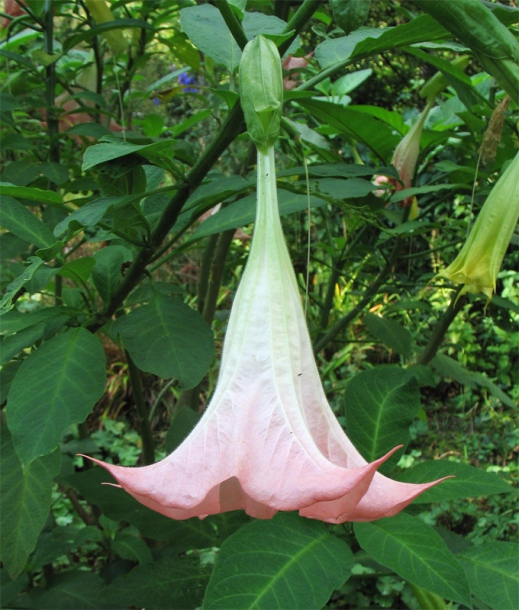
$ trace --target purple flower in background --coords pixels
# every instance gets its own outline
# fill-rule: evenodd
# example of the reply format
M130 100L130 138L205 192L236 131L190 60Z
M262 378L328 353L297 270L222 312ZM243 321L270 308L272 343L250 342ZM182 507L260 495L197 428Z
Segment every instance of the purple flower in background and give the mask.
M160 105L160 101L158 97L153 97L152 100L155 106L159 106Z
M196 84L196 80L194 76L186 72L182 72L178 78L180 85L184 85L183 92L190 93L197 93L198 89L195 87L191 87L188 85Z

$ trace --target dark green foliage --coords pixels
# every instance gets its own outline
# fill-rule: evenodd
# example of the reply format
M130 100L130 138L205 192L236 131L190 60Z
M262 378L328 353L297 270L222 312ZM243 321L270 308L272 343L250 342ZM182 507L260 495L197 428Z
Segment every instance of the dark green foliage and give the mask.
M477 0L394 2L333 0L329 3L250 0L109 2L114 19L97 23L82 2L27 0L26 13L10 14L25 4L6 2L0 50L1 223L1 354L0 389L2 564L0 583L3 608L253 608L468 607L498 610L517 607L517 500L518 240L515 234L497 279L496 294L489 305L480 294L456 300L456 288L437 276L457 255L476 216L505 165L517 154L517 8ZM282 512L270 520L253 520L241 511L178 522L151 511L113 484L111 477L76 453L132 467L176 449L197 425L214 389L229 311L247 258L256 204L254 154L240 108L238 67L245 42L261 32L297 59L297 68L285 62L285 102L277 148L279 208L302 295L307 290L306 315L327 397L350 439L367 460L377 459L399 444L405 447L382 466L383 475L411 484L452 477L421 495L402 514L374 522L332 526ZM397 172L394 151L427 104L419 91L437 69L446 77L424 125L409 183ZM478 158L488 124L494 155L493 161ZM470 57L465 71L450 61L462 53ZM125 42L116 52L107 43L110 32Z

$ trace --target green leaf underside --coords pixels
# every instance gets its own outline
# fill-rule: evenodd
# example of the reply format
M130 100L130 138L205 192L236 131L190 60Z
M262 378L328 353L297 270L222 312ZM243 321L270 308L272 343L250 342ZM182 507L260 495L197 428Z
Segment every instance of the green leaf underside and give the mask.
M382 365L372 369L360 372L347 384L344 399L347 434L366 461L374 461L398 445L406 446L409 440L409 426L418 413L420 406L419 386L414 376L397 365ZM398 452L380 467L381 472L389 472L402 454Z
M1 468L2 472L0 497L2 518L0 522L2 545L2 562L14 580L23 570L30 554L35 548L38 538L47 518L51 502L52 479L60 467L60 453L56 451L50 455L34 460L24 471L15 450L10 433L6 428L0 428L1 448Z
M113 323L112 332L120 335L125 347L129 352L136 365L143 371L152 373L164 379L174 378L179 380L179 388L188 389L196 386L208 370L214 354L214 338L211 330L200 314L178 299L161 295L157 293L151 302L136 309Z
M46 342L23 362L12 383L7 406L7 418L17 452L25 468L37 457L50 453L57 447L62 433L70 424L83 422L103 392L106 379L104 351L98 339L82 327L64 333Z
M355 523L354 529L361 547L366 551L378 562L394 571L401 577L446 599L460 602L471 608L471 600L469 586L463 569L437 532L433 528L416 518L404 513L400 513L394 517L369 523Z
M352 552L344 542L329 534L321 522L303 519L292 513L279 513L270 521L255 521L242 528L225 541L221 548L205 595L203 608L235 609L256 608L270 609L275 608L317 610L324 606L335 589L342 585L348 578L353 564Z

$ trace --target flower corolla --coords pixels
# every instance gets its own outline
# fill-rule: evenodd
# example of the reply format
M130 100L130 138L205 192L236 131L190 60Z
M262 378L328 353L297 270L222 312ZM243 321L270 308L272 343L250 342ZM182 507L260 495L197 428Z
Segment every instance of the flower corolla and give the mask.
M270 518L278 511L299 511L300 515L333 523L371 520L396 514L422 492L437 483L413 484L394 481L377 472L377 468L397 449L371 463L365 461L345 434L327 402L319 376L305 320L297 283L282 230L278 209L273 148L264 152L258 151L258 196L256 222L248 262L234 300L224 344L219 378L213 396L199 423L176 450L160 462L145 467L129 468L94 460L112 474L122 488L144 505L173 519L187 519L240 509L257 518Z
M519 213L519 151L492 189L481 210L467 239L455 260L444 270L439 274L455 283L465 284L459 294L483 292L490 300L495 289L497 277L507 248L509 244L518 221Z

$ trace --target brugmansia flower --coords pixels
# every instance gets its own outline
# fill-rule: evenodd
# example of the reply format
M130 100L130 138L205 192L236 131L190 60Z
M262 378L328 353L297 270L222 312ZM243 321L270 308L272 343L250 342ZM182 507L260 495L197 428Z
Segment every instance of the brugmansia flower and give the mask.
M440 274L455 283L465 284L459 295L467 292L476 293L483 292L490 299L495 289L498 272L519 217L519 152L515 157L494 186L485 202L467 239L456 259Z
M156 464L139 468L127 468L94 460L110 472L122 488L143 504L171 518L184 519L240 509L257 518L270 518L278 511L299 511L300 515L334 523L371 520L396 514L422 492L436 483L410 484L393 481L375 471L396 449L372 463L367 463L356 450L343 431L326 400L313 355L296 280L282 230L278 210L273 143L279 130L283 95L281 61L274 42L259 36L246 46L240 66L242 103L248 130L258 148L258 182L256 223L247 265L234 300L224 344L219 379L210 403L197 426L174 452Z
M422 492L436 483L410 484L393 481L375 471L394 451L368 464L356 450L339 425L324 395L307 330L296 280L282 231L278 210L273 147L265 153L258 152L258 200L255 230L247 265L234 301L224 345L219 379L213 396L200 422L180 446L165 459L153 465L136 468L122 467L95 460L115 477L122 488L143 504L171 518L184 519L240 509L257 518L270 518L278 511L298 510L301 515L330 522L365 521L396 514Z

